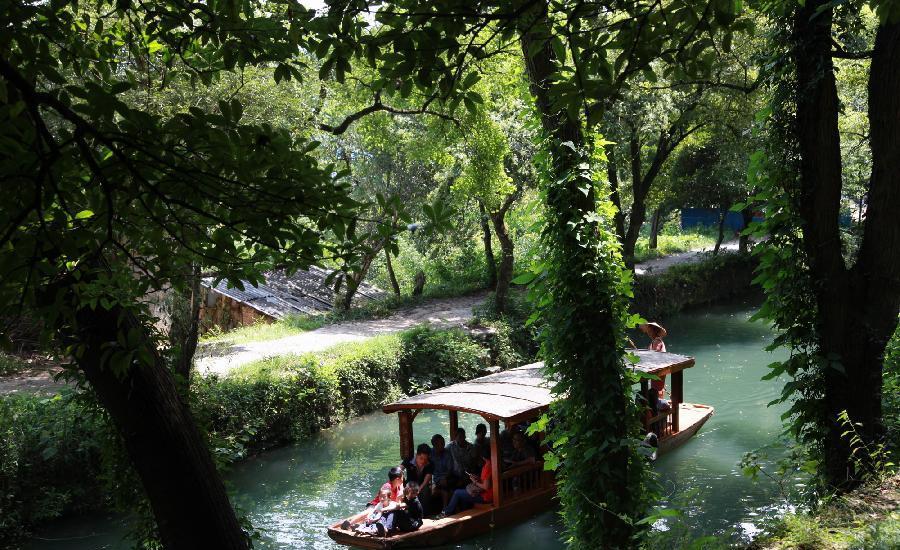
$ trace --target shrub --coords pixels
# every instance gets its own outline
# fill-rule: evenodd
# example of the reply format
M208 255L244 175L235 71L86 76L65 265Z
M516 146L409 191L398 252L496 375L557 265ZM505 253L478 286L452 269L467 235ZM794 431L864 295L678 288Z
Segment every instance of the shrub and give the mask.
M110 424L97 410L90 410L70 393L47 398L30 395L12 396L0 400L0 548L10 544L30 525L70 512L93 509L106 502L106 490L96 481L103 466L103 443L114 434Z
M634 284L634 309L646 318L659 317L679 311L685 307L713 302L752 292L755 265L753 257L746 254L730 253L724 253L717 255L711 255L699 262L674 266L659 275L648 274L636 277Z
M403 354L400 369L401 384L407 393L415 393L429 389L446 385L474 377L490 365L490 353L471 339L461 329L445 330L436 330L423 326L401 333L400 338L403 348Z

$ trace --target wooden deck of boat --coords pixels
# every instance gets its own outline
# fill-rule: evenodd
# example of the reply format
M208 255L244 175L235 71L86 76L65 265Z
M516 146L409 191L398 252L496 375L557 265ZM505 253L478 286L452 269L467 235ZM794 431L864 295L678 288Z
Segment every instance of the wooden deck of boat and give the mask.
M544 490L531 492L520 497L508 499L501 508L486 504L481 504L469 510L440 519L425 519L419 530L386 537L369 536L341 529L340 522L328 528L328 535L339 544L366 549L386 549L439 546L487 532L496 527L501 527L520 522L548 508L556 493L555 487L549 487Z
M679 412L681 430L659 440L658 454L663 454L679 446L691 438L705 423L714 414L714 408L708 405L688 403L681 403Z

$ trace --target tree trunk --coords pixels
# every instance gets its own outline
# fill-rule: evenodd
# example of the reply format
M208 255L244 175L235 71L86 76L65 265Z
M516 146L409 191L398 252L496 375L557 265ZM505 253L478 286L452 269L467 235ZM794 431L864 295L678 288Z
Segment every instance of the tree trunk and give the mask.
M624 214L622 210L618 176L618 168L616 163L615 148L615 144L611 143L605 146L607 161L607 171L610 187L610 199L616 208L614 219L615 229L620 242L624 242L625 237L624 220Z
M654 210L651 220L651 230L649 238L648 248L655 251L658 247L658 237L661 227L663 215L662 214L662 208L661 206Z
M496 288L497 284L497 268L492 247L492 240L489 219L490 218L482 202L478 201L480 217L480 222L482 230L487 270L488 284L488 288Z
M188 276L190 283L190 296L184 305L188 306L182 311L173 312L173 316L171 332L171 341L176 350L176 355L174 368L176 373L182 377L186 388L189 384L193 359L198 343L202 292L200 270L196 265Z
M363 256L359 271L347 274L345 278L345 285L346 289L342 301L342 309L349 310L352 306L352 302L359 287L365 278L372 263L377 255L380 251L382 245L380 244L371 249L368 253Z
M559 469L563 480L559 496L567 522L567 533L574 544L583 547L627 547L633 545L634 525L622 520L622 516L636 518L644 512L633 496L629 480L640 480L643 465L626 442L629 435L628 408L631 402L622 383L624 370L616 327L617 308L613 289L618 283L618 274L612 274L613 269L597 269L607 259L598 254L601 247L597 240L612 236L589 219L596 211L596 197L588 173L581 168L586 159L581 122L576 116L554 106L550 92L551 84L557 75L546 1L532 5L520 22L520 41L530 89L546 134L551 163L544 194L547 211L544 239L549 249L547 278L551 280L550 303L542 315L549 328L544 339L546 362L560 377L559 385L568 389L564 409L572 412L558 418L563 429L575 429L579 448L610 445L590 460L576 453L569 454ZM591 468L592 462L604 464L602 470Z
M829 423L824 439L826 480L837 490L848 490L860 484L861 476L852 459L853 449L837 416L845 410L852 421L863 424L857 431L867 445L877 440L881 433L881 391L883 355L886 343L896 327L900 298L900 227L895 213L900 206L900 124L900 76L895 69L900 59L900 30L896 24L879 27L869 80L869 98L873 163L868 211L860 253L855 266L848 271L842 255L838 223L842 180L838 118L839 107L831 53L832 10L817 12L827 2L818 0L799 8L794 19L795 57L798 83L797 130L800 154L801 214L804 247L808 256L817 305L817 335L820 352L836 366L824 368L824 402Z
M717 239L713 251L713 255L718 255L721 245L724 240L724 233L725 223L727 215L728 210L724 207L720 206L719 210L718 233Z
M747 229L749 225L753 220L753 208L749 205L741 211L743 226L739 239L739 253L748 253L750 246L750 237L747 233Z
M151 343L146 330L133 316L117 306L109 310L85 307L71 289L63 289L65 298L76 312L74 326L58 326L62 341L79 346L81 353L75 354L75 360L115 424L148 497L164 547L169 550L205 548L247 549L248 542L233 511L224 486L206 445L162 358ZM113 366L110 354L118 351L138 351L135 357L145 356L145 360L125 363L123 373ZM132 340L133 333L139 341L129 350L120 348L112 343Z
M505 222L506 209L502 209L497 213L491 215L491 219L494 227L494 231L497 237L501 247L501 255L497 277L497 281L495 289L495 312L502 315L506 310L509 290L513 274L514 264L514 247L513 242L509 235Z
M386 246L384 250L385 254L386 267L391 285L395 296L399 297L401 296L401 292L399 284L396 278L394 270L391 261L391 256L389 247Z

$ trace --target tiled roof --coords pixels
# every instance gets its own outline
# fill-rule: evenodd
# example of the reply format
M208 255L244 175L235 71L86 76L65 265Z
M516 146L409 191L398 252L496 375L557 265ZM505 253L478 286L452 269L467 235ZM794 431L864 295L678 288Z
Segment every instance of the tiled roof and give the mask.
M308 314L329 311L333 308L334 300L332 287L325 284L325 279L332 271L313 266L307 270L300 270L288 276L284 271L274 271L266 274L266 283L255 287L244 281L244 290L228 286L227 281L222 281L212 288L213 279L206 279L203 284L216 292L253 308L276 319L295 314ZM385 293L376 287L363 283L359 288L354 300L359 302L383 298Z

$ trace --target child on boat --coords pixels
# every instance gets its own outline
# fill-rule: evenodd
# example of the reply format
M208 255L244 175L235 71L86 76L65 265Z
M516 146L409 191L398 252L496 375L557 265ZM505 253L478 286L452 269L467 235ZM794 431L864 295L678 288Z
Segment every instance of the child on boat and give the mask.
M374 498L367 505L368 508L377 507L382 501L382 496L386 491L389 496L389 502L397 504L402 503L403 493L403 476L404 468L397 466L388 471L388 482L383 484ZM342 524L342 528L346 530L354 529L369 516L371 510L367 510L345 520Z
M423 524L423 509L418 499L419 489L419 484L413 481L408 483L404 490L404 498L401 504L390 502L383 508L374 521L365 525L353 527L356 532L384 537L397 532L408 532L417 530Z

